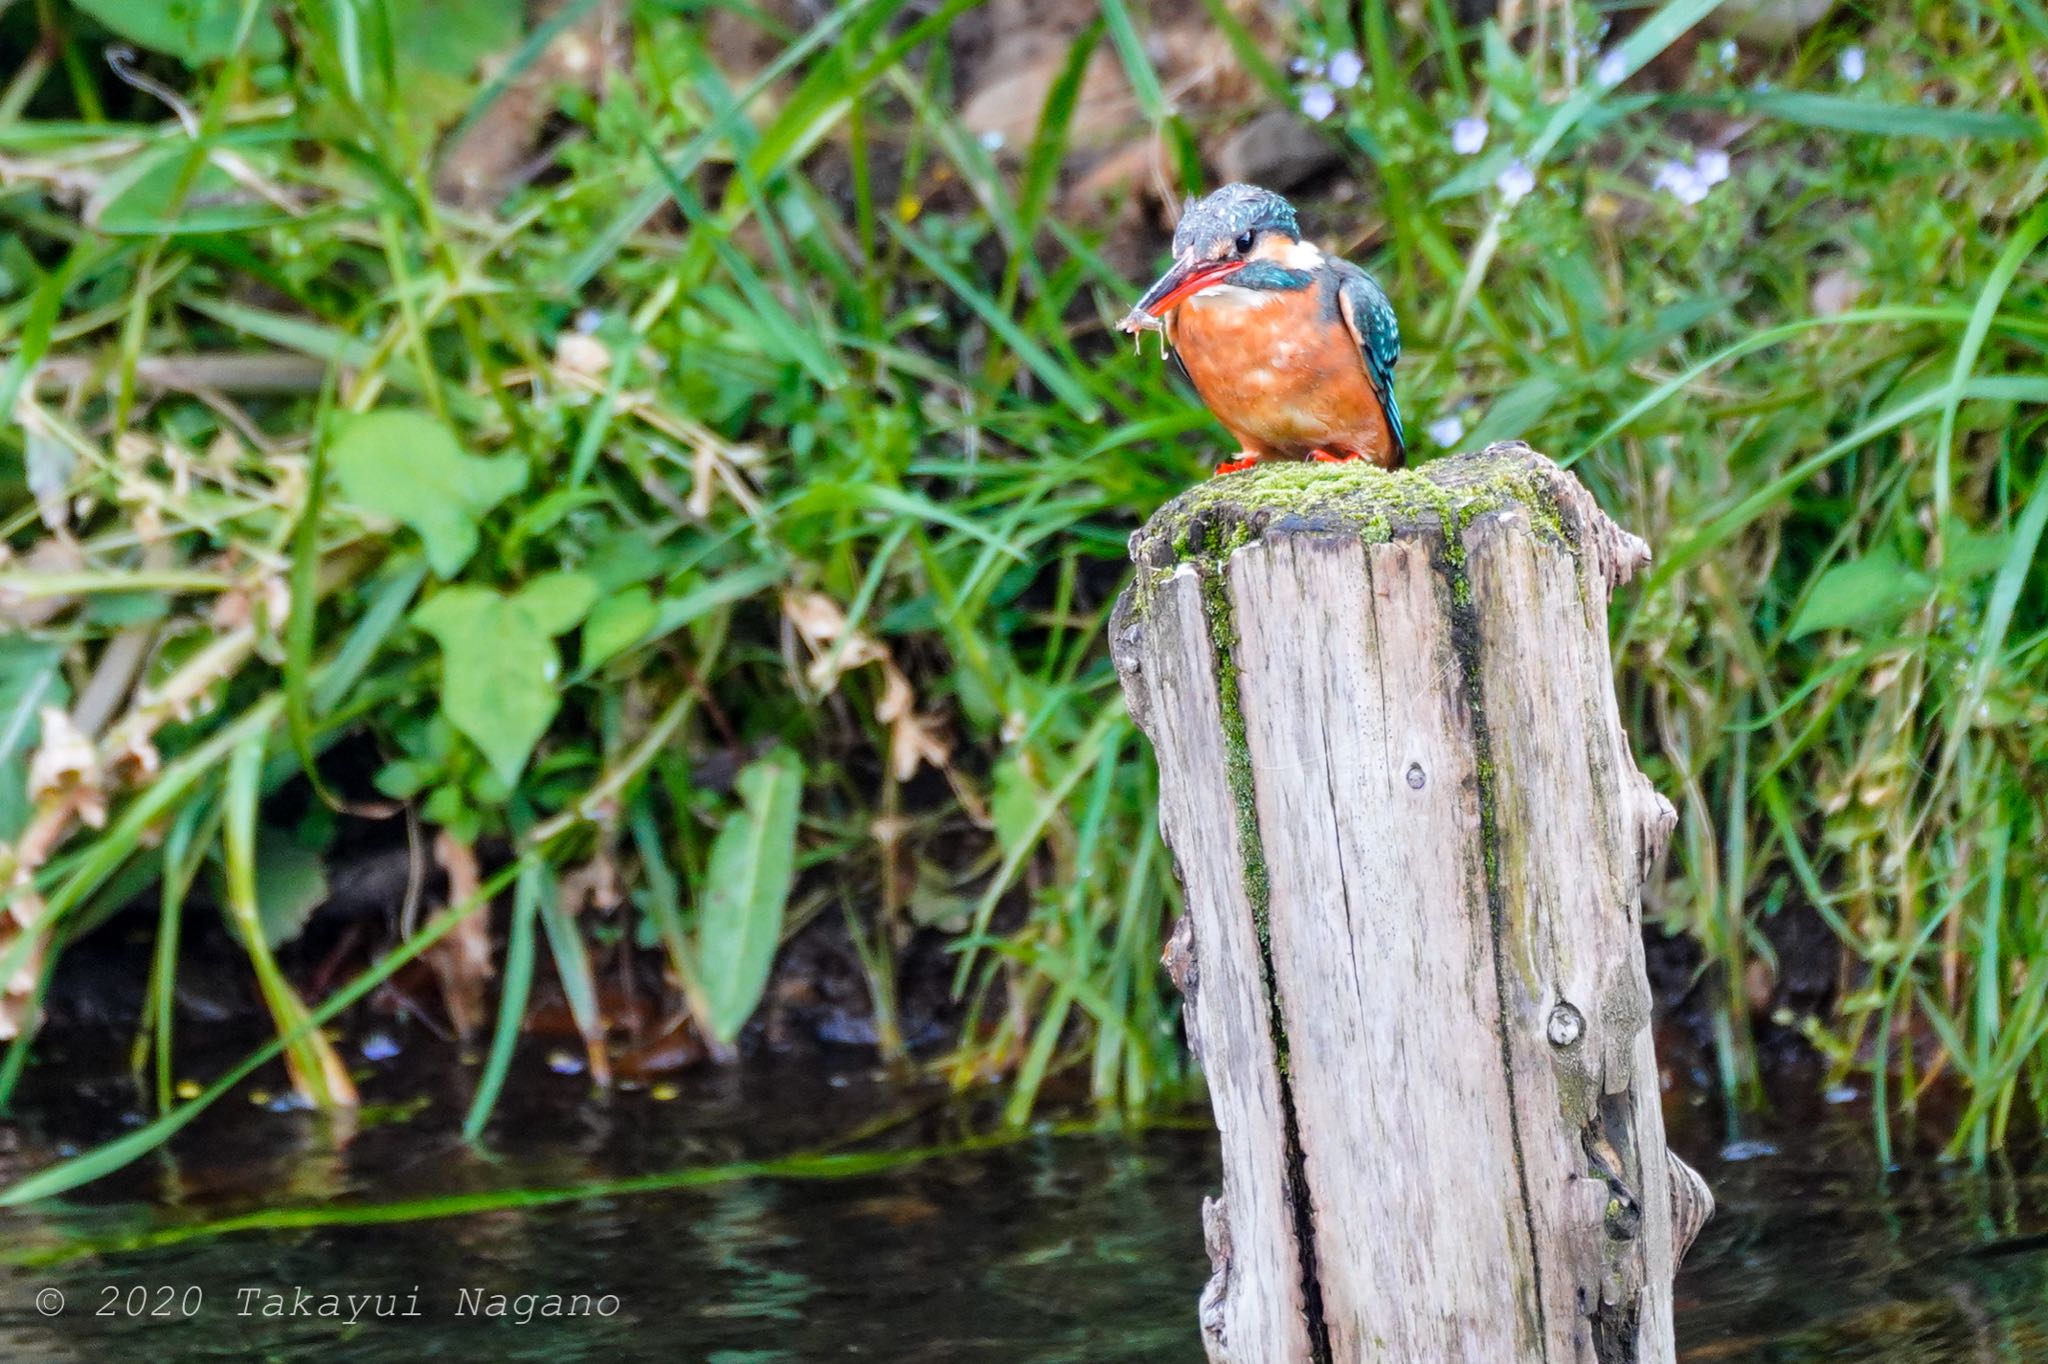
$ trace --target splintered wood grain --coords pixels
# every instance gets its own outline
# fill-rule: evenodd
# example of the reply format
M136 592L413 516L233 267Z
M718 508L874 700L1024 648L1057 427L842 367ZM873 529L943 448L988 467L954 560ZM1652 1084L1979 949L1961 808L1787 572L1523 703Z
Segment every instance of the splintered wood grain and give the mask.
M1512 1105L1499 1040L1498 992L1485 887L1477 763L1462 671L1451 645L1449 584L1432 569L1427 543L1413 539L1368 547L1349 537L1299 535L1240 549L1228 569L1260 830L1270 879L1272 962L1282 1005L1289 1072L1314 1215L1317 1268L1334 1360L1542 1360L1528 1219L1515 1160Z
M1111 644L1132 710L1160 756L1162 822L1188 893L1188 920L1168 948L1168 968L1183 986L1222 1135L1226 1199L1202 1210L1215 1273L1199 1316L1210 1361L1309 1364L1316 1339L1302 1313L1317 1309L1330 1360L1479 1360L1518 1364L1671 1364L1672 1270L1711 1197L1665 1150L1640 937L1639 885L1668 837L1674 814L1636 770L1613 696L1606 618L1608 590L1647 559L1647 547L1609 522L1576 480L1522 445L1436 463L1425 474L1447 503L1362 479L1308 516L1250 504L1197 507L1206 527L1250 536L1225 567L1226 631L1208 618L1212 590L1187 566L1119 602ZM1217 668L1236 680L1258 868L1248 869ZM1184 508L1132 539L1142 573L1169 569L1181 551ZM1502 506L1443 544L1445 506ZM1265 959L1246 879L1262 867L1268 889ZM1359 539L1386 514L1414 516L1383 545ZM1541 501L1542 533L1512 496Z
M1481 517L1464 534L1482 704L1492 761L1498 880L1503 909L1505 1037L1515 1077L1515 1113L1541 1264L1549 1364L1662 1364L1673 1359L1669 1289L1674 1265L1667 1164L1639 921L1641 829L1652 795L1635 769L1614 701L1607 642L1606 581L1562 547L1535 538L1523 511Z
M1159 757L1161 828L1180 871L1192 933L1192 963L1183 966L1194 1033L1222 1143L1223 1225L1209 1229L1220 1262L1202 1303L1202 1331L1210 1360L1251 1364L1309 1359L1309 1343L1288 1183L1280 1066L1269 1028L1269 1007L1228 771L1216 670L1198 576L1185 567L1156 591L1133 649L1119 649L1126 691L1142 689L1131 708L1145 719Z

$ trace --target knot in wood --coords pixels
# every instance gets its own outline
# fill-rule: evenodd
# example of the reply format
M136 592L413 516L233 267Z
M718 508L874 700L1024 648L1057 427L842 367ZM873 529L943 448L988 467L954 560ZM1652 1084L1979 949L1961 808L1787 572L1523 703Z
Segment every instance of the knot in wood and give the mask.
M1419 763L1411 763L1406 770L1405 778L1408 786L1412 789L1420 790L1425 786L1426 777L1423 769Z
M1579 1010L1569 1003L1561 1002L1550 1013L1547 1025L1547 1038L1555 1047L1564 1048L1574 1045L1584 1033L1584 1020Z
M1629 1190L1617 1181L1610 1181L1610 1196L1606 1205L1604 1218L1606 1234L1615 1241L1631 1241L1641 1232L1642 1214L1639 1202Z

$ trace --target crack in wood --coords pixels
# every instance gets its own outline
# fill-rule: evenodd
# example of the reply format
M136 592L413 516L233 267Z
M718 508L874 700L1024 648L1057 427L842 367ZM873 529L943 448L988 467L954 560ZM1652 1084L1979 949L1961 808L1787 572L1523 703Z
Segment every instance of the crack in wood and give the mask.
M1445 553L1439 562L1453 589L1449 614L1451 644L1461 666L1475 753L1486 895L1498 1013L1496 1031L1511 1115L1519 1114L1514 1053L1509 1030L1512 1013L1507 975L1508 944L1504 940L1505 902L1498 856L1499 832L1491 736L1486 721L1478 640L1479 625L1462 554ZM1537 1229L1527 1163L1519 1119L1511 1116L1509 1132L1523 1220L1529 1240L1532 1298L1536 1320L1535 1339L1543 1343L1547 1361L1549 1336L1544 1308L1542 1241ZM1460 528L1453 523L1442 528L1442 545L1459 544Z
M1210 645L1214 655L1226 751L1232 755L1227 778L1238 813L1240 850L1246 873L1246 888L1257 930L1260 978L1268 1004L1270 1033L1278 1058L1278 1094L1282 1117L1287 1198L1290 1206L1312 1364L1332 1364L1331 1344L1317 1269L1314 1217L1290 1069L1286 1029L1274 967L1270 925L1270 886L1257 822L1255 779L1250 763L1235 654L1236 632L1222 567L1204 573L1203 598Z

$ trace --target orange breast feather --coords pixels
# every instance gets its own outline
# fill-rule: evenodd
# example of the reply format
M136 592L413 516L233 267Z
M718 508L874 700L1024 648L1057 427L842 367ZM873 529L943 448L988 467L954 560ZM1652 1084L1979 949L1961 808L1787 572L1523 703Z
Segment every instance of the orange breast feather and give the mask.
M1265 457L1299 458L1318 448L1332 454L1359 454L1388 465L1395 450L1391 432L1369 380L1360 346L1343 320L1322 308L1319 286L1303 290L1273 293L1254 303L1228 293L1191 298L1168 315L1166 332L1204 403L1249 453Z

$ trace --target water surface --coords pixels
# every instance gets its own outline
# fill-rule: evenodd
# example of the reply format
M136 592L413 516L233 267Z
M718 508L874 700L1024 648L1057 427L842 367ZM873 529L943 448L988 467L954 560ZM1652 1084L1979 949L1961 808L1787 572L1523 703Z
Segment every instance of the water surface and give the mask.
M61 1202L0 1216L0 1355L20 1359L695 1360L734 1364L853 1359L1081 1364L1199 1359L1192 1308L1206 1271L1197 1207L1217 1183L1213 1135L1197 1129L1083 1135L1047 1130L1004 1144L850 1173L806 1166L750 1174L731 1163L782 1158L867 1123L878 1130L861 1149L898 1152L951 1142L973 1130L974 1116L857 1071L826 1074L809 1065L725 1072L597 1101L575 1077L533 1076L495 1127L488 1157L449 1138L463 1095L431 1097L378 1114L339 1155L306 1114L255 1101L207 1119L174 1150ZM1731 1147L1725 1160L1685 1122L1673 1134L1713 1182L1722 1206L1680 1275L1678 1328L1684 1360L1762 1364L2048 1360L2048 1202L2041 1179L2006 1171L1983 1177L1930 1164L1879 1175L1857 1116ZM111 1079L61 1097L50 1086L4 1134L9 1178L42 1162L133 1096Z

